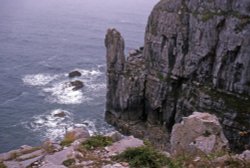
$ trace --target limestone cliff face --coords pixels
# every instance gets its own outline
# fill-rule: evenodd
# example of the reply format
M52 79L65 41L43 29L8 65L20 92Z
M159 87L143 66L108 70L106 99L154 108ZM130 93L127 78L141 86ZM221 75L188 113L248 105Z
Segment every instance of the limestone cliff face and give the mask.
M120 34L115 30L109 30L106 37L108 80L108 86L106 116L107 121L121 129L125 132L148 138L157 143L159 142L165 146L168 138L168 132L171 132L173 124L180 122L181 118L189 115L194 111L201 111L213 113L219 117L220 121L223 125L225 134L229 140L231 147L237 150L242 150L250 147L250 25L250 4L249 0L212 0L208 1L190 0L161 0L154 8L149 18L145 36L145 42L143 51L139 50L129 55L125 62L124 49L124 42Z

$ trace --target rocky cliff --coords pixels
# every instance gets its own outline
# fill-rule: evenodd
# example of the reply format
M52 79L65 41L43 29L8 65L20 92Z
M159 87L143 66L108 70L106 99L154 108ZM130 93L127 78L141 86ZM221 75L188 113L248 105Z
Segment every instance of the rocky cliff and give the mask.
M114 29L109 29L106 36L105 43L107 50L107 89L106 120L118 128L125 133L131 134L149 139L162 147L168 147L169 135L174 124L180 122L182 117L190 115L194 111L202 111L212 113L219 117L220 121L223 126L224 132L233 150L242 150L250 147L250 25L250 4L249 0L211 0L207 1L191 0L161 0L154 8L149 18L145 36L145 43L143 47L130 53L126 58L124 52L124 41L119 32Z

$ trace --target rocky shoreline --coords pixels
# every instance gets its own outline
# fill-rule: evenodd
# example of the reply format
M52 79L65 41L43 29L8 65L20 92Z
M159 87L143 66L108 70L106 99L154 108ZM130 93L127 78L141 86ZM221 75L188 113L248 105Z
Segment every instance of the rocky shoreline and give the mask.
M182 123L174 125L171 137L171 145L169 151L157 151L154 147L150 145L148 141L143 141L132 136L124 136L118 132L114 132L104 135L98 135L90 136L88 132L85 128L76 128L66 133L65 137L60 143L56 143L49 141L44 142L40 147L33 147L25 145L21 146L19 149L10 151L6 153L0 154L0 168L67 168L124 168L135 167L132 162L134 158L144 156L140 159L146 158L145 161L150 163L150 157L154 157L154 155L158 155L163 158L157 167L157 164L149 166L141 165L139 167L159 168L164 167L195 167L199 166L214 167L247 167L250 163L250 150L245 151L241 154L234 154L229 152L228 147L228 141L225 137L221 126L216 116L205 113L194 112L191 116L184 118ZM130 153L130 159L124 160L114 159L129 150L134 150L134 153ZM136 152L143 149L144 153ZM159 162L154 159L155 164Z

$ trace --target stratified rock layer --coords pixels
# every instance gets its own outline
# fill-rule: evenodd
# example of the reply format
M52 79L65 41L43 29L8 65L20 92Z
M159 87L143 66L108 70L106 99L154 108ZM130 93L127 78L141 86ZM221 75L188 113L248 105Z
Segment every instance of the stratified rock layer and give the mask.
M236 150L242 150L250 146L250 35L250 2L247 0L212 0L208 1L190 0L161 0L154 8L149 18L145 36L145 42L143 51L139 50L130 54L126 61L124 54L124 41L119 32L113 29L109 29L106 37L107 57L107 67L108 85L106 113L106 118L108 122L116 126L125 132L148 138L158 143L163 142L168 138L167 132L171 131L174 124L180 122L182 117L190 115L194 111L201 111L213 113L218 117L223 126L225 135L229 140L231 147Z

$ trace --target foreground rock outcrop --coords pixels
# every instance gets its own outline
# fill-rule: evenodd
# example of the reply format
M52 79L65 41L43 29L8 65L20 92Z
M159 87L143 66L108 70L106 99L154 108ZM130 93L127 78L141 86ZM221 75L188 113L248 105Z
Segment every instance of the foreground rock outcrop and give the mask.
M139 137L144 137L149 139L158 144L160 143L168 147L169 134L172 130L173 124L181 122L182 117L190 115L194 111L203 111L215 114L219 119L222 124L224 132L230 143L230 147L236 151L241 151L250 147L250 51L250 2L246 0L241 1L233 0L218 0L204 1L192 0L188 1L180 0L162 0L154 8L149 18L145 36L145 42L143 50L138 50L125 57L124 50L124 41L119 32L114 29L109 29L106 36L105 43L107 50L107 89L106 120L113 125L114 125L125 133L131 133Z
M187 117L184 117L182 122L174 125L171 135L171 147L172 153L178 154L183 153L197 153L202 152L206 154L219 152L228 150L228 141L225 137L221 126L216 116L206 113L193 112L193 114Z
M228 140L224 137L221 126L216 116L206 113L202 113L194 112L191 116L183 118L183 122L180 124L178 123L173 126L173 130L171 134L171 153L155 149L148 141L143 141L132 136L125 136L117 132L112 132L105 135L95 135L90 137L88 131L84 128L76 128L66 133L64 139L60 142L45 141L40 147L33 147L25 145L16 150L13 150L6 153L0 154L0 168L67 168L123 168L146 167L150 168L181 167L206 167L210 168L219 167L233 167L248 168L250 163L250 151L247 150L240 154L234 154L227 151Z
M121 153L128 148L137 147L144 145L143 141L135 138L132 136L123 136L117 132L111 133L105 136L99 136L102 137L106 137L113 141L106 148L100 147L93 148L90 146L92 148L84 148L83 143L90 141L92 142L87 145L95 145L95 143L104 143L100 138L99 142L98 139L92 140L85 128L77 128L65 134L65 139L60 143L53 142L47 141L41 146L37 147L33 147L25 145L20 147L19 149L10 151L6 153L0 154L0 167L7 168L64 168L68 167L73 168L83 167L90 168L129 168L128 163L116 161L112 159L112 157ZM120 137L118 141L117 137ZM67 144L65 143L67 140Z

